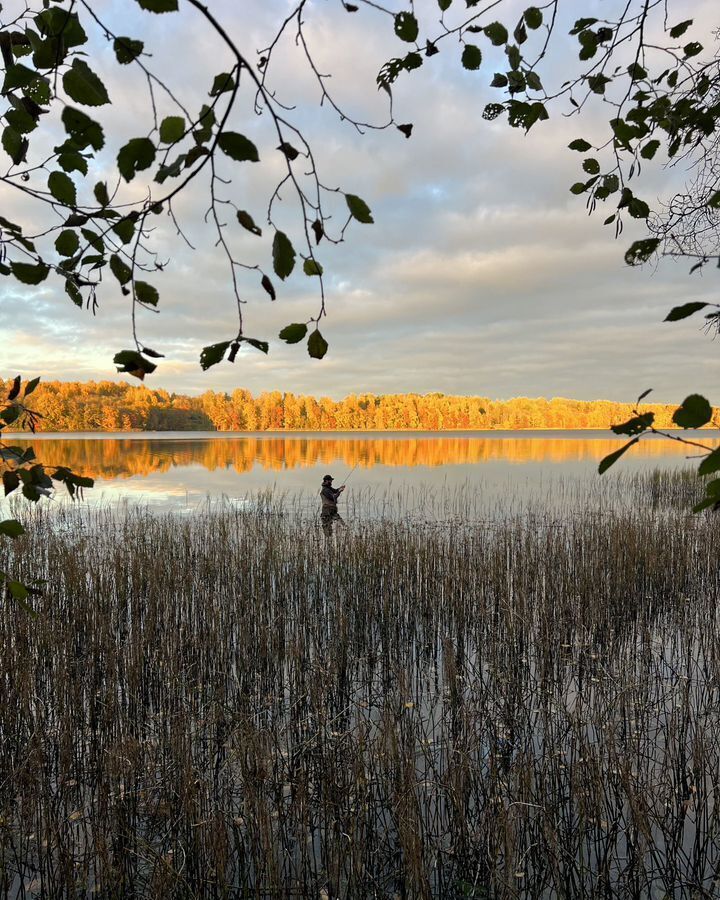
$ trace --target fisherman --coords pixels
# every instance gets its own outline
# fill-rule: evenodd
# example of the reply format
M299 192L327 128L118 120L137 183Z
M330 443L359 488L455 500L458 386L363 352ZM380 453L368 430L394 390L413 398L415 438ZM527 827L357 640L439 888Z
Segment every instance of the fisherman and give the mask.
M321 493L322 508L321 513L321 519L323 530L327 536L332 534L333 523L337 522L344 525L344 522L338 512L337 502L340 495L345 489L345 484L336 489L332 487L333 477L330 475L325 475L322 482Z

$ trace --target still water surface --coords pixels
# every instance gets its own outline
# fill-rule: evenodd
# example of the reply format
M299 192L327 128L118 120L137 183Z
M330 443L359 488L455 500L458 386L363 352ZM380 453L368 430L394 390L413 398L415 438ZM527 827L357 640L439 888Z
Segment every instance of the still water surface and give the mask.
M85 495L88 503L142 502L153 508L191 510L206 502L227 498L236 501L265 490L300 498L308 508L317 503L317 494L323 474L333 474L336 486L348 479L348 491L343 500L379 498L412 492L425 494L479 492L488 500L500 500L509 493L547 500L558 486L597 480L597 463L624 441L607 431L440 432L436 433L281 433L242 434L183 432L110 435L95 434L12 436L12 444L33 443L39 459L48 466L63 464L95 479L96 487ZM674 441L651 436L637 444L604 478L604 482L653 469L691 468L694 460L686 458L693 449ZM714 447L720 442L719 432L684 433Z

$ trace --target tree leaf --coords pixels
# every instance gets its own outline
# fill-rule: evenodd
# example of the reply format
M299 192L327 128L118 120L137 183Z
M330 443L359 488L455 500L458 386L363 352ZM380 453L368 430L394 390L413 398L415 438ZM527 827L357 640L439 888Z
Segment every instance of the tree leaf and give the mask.
M688 303L675 307L670 311L664 320L669 322L676 321L686 318L709 305L707 302L689 302Z
M626 264L633 266L645 263L657 249L660 243L660 239L656 238L647 239L635 241L626 252L624 256Z
M142 281L133 281L135 297L138 302L148 305L157 306L159 299L159 295L158 291L154 286Z
M241 340L246 343L266 354L267 354L269 350L269 346L268 342L252 338L243 337Z
M237 220L246 230L257 236L262 236L262 230L257 226L252 217L247 211L241 210L237 210Z
M308 353L312 358L321 359L325 356L328 348L328 344L323 337L318 329L312 332L308 340Z
M628 449L639 441L639 437L636 437L624 445L618 450L613 452L602 459L598 468L598 473L602 474L614 464Z
M614 434L631 436L642 433L650 427L651 427L654 421L654 412L647 412L631 418L627 421L619 425L614 425L610 427Z
M16 262L11 262L10 267L15 278L22 283L30 285L37 285L44 281L48 276L50 270L48 266L42 263L35 264Z
M48 188L50 192L57 201L64 205L74 207L77 201L77 196L75 184L72 180L66 173L59 171L52 171L48 178Z
M224 357L227 350L230 345L230 341L225 341L204 347L200 356L200 364L202 369L206 370L212 366L218 364Z
M219 148L227 155L231 158L237 161L244 161L259 162L259 157L257 149L253 142L241 134L234 132L222 132L218 137L217 143Z
M402 40L409 43L416 42L419 32L418 22L414 14L408 11L404 11L397 14L394 19L394 26L395 34Z
M687 397L673 415L673 422L683 429L692 428L699 428L708 423L712 417L712 408L706 398L698 394L692 394Z
M585 140L580 138L574 140L568 145L569 149L574 150L580 152L586 152L591 149L591 144Z
M482 61L482 52L478 46L471 44L465 44L462 54L461 61L464 68L468 70L476 70L480 68Z
M720 447L713 449L711 453L703 459L698 468L698 475L703 476L714 473L720 469Z
M500 46L507 43L509 35L506 27L501 22L493 22L483 28L484 33L494 46Z
M113 47L117 61L121 64L126 65L131 63L141 55L145 46L142 41L126 37L118 37L114 39Z
M113 360L117 367L119 372L129 374L143 381L146 374L149 374L156 370L157 366L153 363L143 357L140 352L133 350L124 350L116 354Z
M216 75L214 78L213 84L210 91L210 96L217 96L225 92L232 91L235 87L235 80L232 73L224 72Z
M689 19L682 22L674 26L670 30L670 36L673 38L677 38L683 35L688 28L693 24L693 20Z
M117 158L118 169L125 180L130 182L138 171L144 170L150 167L155 159L156 149L152 141L148 138L134 138L122 147Z
M8 520L0 521L0 534L1 534L14 539L26 533L24 527L16 520L10 519Z
M186 130L186 123L184 117L180 116L167 116L162 120L159 130L159 134L161 142L167 144L173 144L181 140L185 134Z
M96 150L101 150L105 142L104 133L102 127L83 112L69 106L63 110L61 118L66 131L78 149L83 149L91 145Z
M86 106L100 106L110 102L106 88L100 79L82 59L75 58L70 68L63 74L63 88L71 99Z
M523 17L528 28L535 30L541 27L543 20L543 13L538 7L530 7L525 10Z
M261 285L268 294L273 302L276 298L276 294L275 289L269 277L264 273L261 280Z
M285 156L288 160L293 161L299 156L299 151L288 142L282 142L277 149L281 151Z
M136 0L142 9L155 13L163 13L177 11L178 9L178 0Z
M110 258L110 267L111 271L121 285L127 284L132 279L132 272L130 266L125 263L118 255L112 254Z
M279 338L289 344L294 344L298 343L304 339L307 333L307 325L304 323L293 323L282 329L279 334Z
M304 259L303 270L306 276L321 276L323 273L323 269L322 264L311 258Z
M272 254L273 256L273 267L276 274L283 280L291 274L294 268L296 253L292 244L285 233L280 231L276 231L273 242Z
M371 212L365 201L358 196L353 194L345 194L346 203L352 217L358 221L365 224L373 224L374 222Z
M70 257L79 249L79 239L76 232L69 229L64 229L58 236L55 241L55 246L56 250L61 256Z

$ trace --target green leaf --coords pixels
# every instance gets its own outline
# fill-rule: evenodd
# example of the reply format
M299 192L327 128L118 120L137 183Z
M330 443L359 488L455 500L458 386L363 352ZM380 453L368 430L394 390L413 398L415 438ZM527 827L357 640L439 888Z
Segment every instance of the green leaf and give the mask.
M371 212L365 201L358 196L353 194L345 194L346 203L352 217L358 221L365 224L373 224L374 222Z
M299 152L294 146L289 143L284 141L279 145L277 149L280 150L289 161L293 161L299 156Z
M438 5L441 11L441 12L445 12L450 6L453 0L438 0Z
M312 358L321 359L325 356L328 348L328 344L322 336L319 330L316 330L312 332L308 340L308 353Z
M230 345L230 341L225 341L204 347L200 356L200 364L202 369L206 370L212 366L218 364L224 357L227 350Z
M689 27L693 24L693 20L689 19L682 22L674 26L670 30L670 36L673 38L677 38L683 35Z
M591 144L583 139L575 139L568 145L569 149L574 150L580 152L586 152L591 149Z
M158 367L140 354L137 350L124 350L116 354L113 360L117 367L119 372L129 374L143 381L146 374L152 373Z
M485 35L491 42L495 46L500 46L507 43L509 35L506 27L501 22L494 22L484 27L483 31Z
M18 165L24 161L27 152L28 144L28 139L23 137L17 130L9 126L3 128L2 141L3 148L14 164Z
M177 11L178 9L178 0L136 0L142 9L155 13L163 13Z
M273 258L273 267L276 274L283 280L289 276L294 269L296 253L292 244L285 233L280 231L276 231L273 242L272 254Z
M156 149L152 141L147 138L134 138L122 147L117 158L118 169L126 181L130 182L138 171L144 170L150 167L155 159Z
M710 198L707 203L707 207L708 206L713 209L720 209L720 191L716 191Z
M26 533L24 527L16 520L10 519L8 520L0 521L0 533L6 536L14 539Z
M688 43L683 49L686 60L687 59L699 55L703 49L703 45L697 41Z
M244 228L257 236L262 236L262 231L255 223L251 215L247 211L241 210L237 210L237 219L240 224Z
M523 17L528 28L535 30L541 27L543 20L543 13L538 7L530 7L525 10Z
M268 342L252 338L243 337L240 340L248 344L266 354L267 354L269 350L269 346Z
M161 142L168 144L174 144L182 139L186 131L186 123L184 117L180 116L168 116L163 119L160 125L159 132Z
M85 176L88 172L88 167L87 160L80 152L72 150L61 153L58 157L58 163L65 172L79 171Z
M245 161L258 162L259 158L257 149L253 142L241 134L234 132L222 132L218 137L217 144L222 151L231 158L237 161Z
M323 269L320 263L310 257L304 260L303 269L306 276L321 276L323 273Z
M217 96L228 91L232 91L235 87L235 80L232 73L223 72L215 76L210 92L210 96Z
M660 239L656 238L647 239L635 241L625 253L625 263L632 266L646 263L657 249L660 243Z
M55 199L60 203L68 206L75 207L77 200L77 196L75 184L69 176L63 172L59 171L52 171L48 178L48 189Z
M654 421L654 412L647 412L631 418L627 421L621 424L611 426L611 429L615 434L631 436L642 433L646 430L651 427Z
M198 144L202 144L210 140L216 120L213 109L207 105L203 105L198 118L198 126L193 132L193 136Z
M640 219L647 219L650 213L650 209L647 203L636 197L635 197L627 204L628 211L633 218Z
M67 294L76 306L82 309L83 303L83 298L78 286L70 277L65 282L65 290Z
M87 106L100 106L110 102L106 88L100 79L82 59L75 58L71 66L63 76L63 88L70 98L77 102Z
M645 144L640 153L641 157L645 159L652 159L655 155L660 146L660 140L652 140Z
M602 474L614 464L632 446L638 442L640 438L636 437L621 447L620 449L609 454L601 460L598 469L598 473Z
M111 271L121 285L127 284L132 279L132 272L130 266L125 263L118 255L114 254L110 257L110 267Z
M668 314L664 320L670 322L681 320L690 316L709 305L707 302L689 302L688 303L674 307Z
M113 47L118 63L125 65L131 63L141 55L145 46L142 41L133 39L128 37L119 37L114 39Z
M66 229L59 234L55 241L55 247L57 252L62 256L69 257L76 253L79 248L79 239L76 232L72 230Z
M461 61L464 68L468 70L476 70L480 68L482 61L482 54L480 49L478 46L471 44L465 44L462 54Z
M588 158L583 161L583 170L587 173L593 175L600 173L600 164L596 159L592 158Z
M50 271L49 266L42 263L35 264L15 262L11 262L10 265L12 272L16 279L22 283L30 285L38 285L46 279Z
M712 451L709 455L704 458L700 464L698 470L698 475L703 476L713 473L720 470L720 446Z
M293 344L298 343L304 339L307 333L307 325L304 323L293 323L282 329L279 334L279 338L289 344Z
M135 281L133 284L135 296L137 301L147 305L157 306L159 299L159 295L158 291L154 286L142 281Z
M687 397L673 415L673 422L683 429L692 428L699 428L708 423L712 417L712 408L706 398L698 394L692 394Z
M125 244L130 243L133 239L135 232L135 228L136 216L129 215L112 224L112 230L121 240Z
M415 16L412 12L404 11L397 14L394 19L394 26L395 34L402 40L406 42L412 43L416 42L419 32L419 28L417 20Z
M94 196L99 204L104 207L108 205L110 201L108 190L105 182L97 182L94 187Z
M276 292L274 286L271 281L269 277L264 273L261 279L261 285L270 297L273 302L276 298Z
M105 245L102 237L91 229L81 228L81 233L92 248L100 255L104 254L105 250Z
M81 149L91 146L96 150L101 150L105 142L104 133L102 127L83 112L68 106L63 110L61 118L66 131L76 146Z

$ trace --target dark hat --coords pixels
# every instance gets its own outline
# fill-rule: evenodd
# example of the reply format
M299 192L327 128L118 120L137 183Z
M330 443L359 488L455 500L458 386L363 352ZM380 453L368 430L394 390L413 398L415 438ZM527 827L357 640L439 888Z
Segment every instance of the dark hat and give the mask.
M333 477L330 475L325 475L323 478L323 483L329 482L333 481Z

